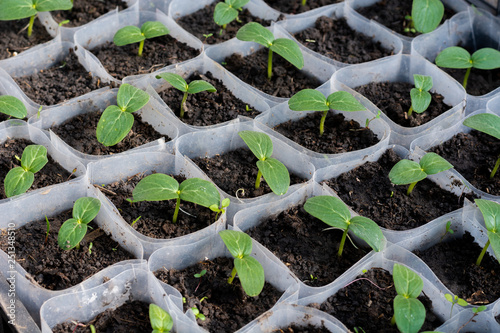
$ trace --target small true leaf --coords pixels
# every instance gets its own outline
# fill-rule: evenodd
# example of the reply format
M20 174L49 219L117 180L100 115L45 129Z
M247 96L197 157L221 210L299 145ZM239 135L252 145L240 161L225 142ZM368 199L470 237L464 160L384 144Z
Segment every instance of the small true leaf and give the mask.
M27 115L27 110L23 102L13 96L4 95L0 97L0 112L5 114L19 119L24 119Z
M252 248L252 242L250 236L245 233L232 230L223 230L218 233L233 257L238 258L242 258L251 254Z
M288 190L290 182L290 177L287 169L285 165L276 159L272 158L266 158L265 160L261 160L257 161L257 166L261 172L266 182L274 193L278 195L284 195Z

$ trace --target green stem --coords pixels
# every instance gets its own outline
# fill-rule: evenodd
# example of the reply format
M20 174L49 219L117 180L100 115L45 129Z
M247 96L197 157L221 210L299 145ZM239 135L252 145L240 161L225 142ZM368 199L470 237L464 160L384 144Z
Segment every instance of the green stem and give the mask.
M413 111L413 107L411 105L410 108L408 112L408 117L410 117L411 116Z
M319 130L320 132L320 136L322 136L324 132L324 125L327 114L328 114L328 109L327 111L323 111L322 113L322 117L320 121L320 126Z
M338 257L341 257L343 250L345 242L347 236L348 228L346 228L343 233L339 247L338 253Z
M411 182L410 186L409 186L407 191L407 195L410 195L413 189L417 183L419 181L412 183Z
M490 179L492 179L495 175L500 165L500 154L493 169L490 175Z
M262 174L263 173L259 170L261 169L259 169L255 183L255 189L259 189L260 187L260 185Z
M36 18L36 14L32 16L31 15L28 28L27 32L27 36L30 37L32 34L33 27L35 18Z
M183 98L181 102L181 105L179 117L182 118L184 117L184 106L188 96L188 92L185 92L183 96Z
M464 79L463 84L464 89L466 89L467 83L472 67L469 67L466 72Z
M231 273L231 275L228 279L228 284L232 284L233 281L235 277L237 272L235 267L233 267L233 269Z
M307 1L308 0L302 0L302 6L305 6Z
M142 56L144 44L145 40L142 40L140 43L138 52L138 56Z
M392 326L396 325L395 313L391 319L391 324Z
M178 197L176 203L176 205L173 217L172 222L175 223L177 222L178 214L180 206L180 197Z
M486 252L486 251L490 244L490 240L488 240L479 256L476 262L476 265L479 266L480 266L482 260Z
M268 57L268 80L271 80L272 74L272 64L273 52L270 48L269 50Z

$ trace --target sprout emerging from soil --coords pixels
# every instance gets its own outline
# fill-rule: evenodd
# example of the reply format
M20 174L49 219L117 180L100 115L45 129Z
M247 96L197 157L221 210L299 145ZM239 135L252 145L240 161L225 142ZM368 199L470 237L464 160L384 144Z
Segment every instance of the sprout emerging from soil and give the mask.
M411 106L408 112L408 116L411 116L413 111L417 113L422 113L427 110L430 104L432 98L429 92L433 85L432 77L422 75L414 74L414 80L415 88L412 88L410 92L411 100Z
M476 262L476 266L480 266L482 260L490 244L496 257L500 264L500 204L492 201L481 199L476 199L475 202L482 214L487 231L488 240L478 258Z
M43 145L29 145L24 150L21 158L16 156L17 159L21 161L21 166L11 169L7 174L4 180L4 188L6 196L10 197L24 193L31 187L34 181L34 175L44 167L48 163L47 150Z
M272 32L265 28L261 24L254 22L250 22L240 28L237 33L236 38L243 41L248 41L255 42L269 49L268 60L268 79L270 80L272 76L272 62L273 52L275 52L291 63L293 65L299 69L302 69L304 65L304 60L299 47L294 41L284 38L275 39L275 38Z
M427 33L435 30L441 21L443 17L444 13L444 6L440 0L413 0L411 16L404 17L411 22L410 26L404 30L407 32L413 32L417 31L421 33Z
M140 29L135 26L127 26L122 28L118 30L114 36L113 40L114 44L118 46L122 46L139 42L138 56L142 56L144 44L145 40L148 39L165 35L167 35L169 32L168 28L160 22L152 21L147 21L142 25Z
M330 109L349 112L367 110L364 106L349 93L344 91L338 91L333 93L326 97L319 91L312 89L305 89L300 91L290 98L288 102L289 108L294 111L322 111L322 116L319 127L320 136L322 136L324 132L324 124L327 114Z
M215 23L225 29L227 24L228 24L237 18L240 11L242 11L242 7L247 4L250 0L224 0L224 2L219 2L215 7L213 17Z
M198 93L203 91L216 92L216 88L211 84L205 81L201 80L193 80L188 84L180 75L172 73L162 73L156 76L157 79L163 79L170 83L173 87L184 93L181 105L179 117L182 118L184 117L185 103L189 94L193 94Z
M149 314L151 326L153 330L152 333L166 333L170 332L173 326L173 321L169 313L164 310L160 307L154 304L150 304L149 310Z
M215 219L217 220L220 214L224 214L226 210L226 209L230 204L230 199L228 198L226 198L221 201L220 206L220 208L218 204L214 204L210 206L209 205L209 209L217 213Z
M13 96L5 95L0 96L0 112L12 117L20 119L26 118L27 114L27 110L24 104L20 100Z
M76 200L73 208L72 215L73 217L64 222L60 228L58 235L58 244L61 249L69 250L79 245L82 240L85 236L88 228L88 224L96 217L100 209L101 204L98 199L89 197L83 197Z
M456 295L452 295L447 293L445 295L446 300L453 304L452 305L450 312L450 318L452 317L453 309L454 305L457 304L463 307L468 305L468 304L464 299L460 298Z

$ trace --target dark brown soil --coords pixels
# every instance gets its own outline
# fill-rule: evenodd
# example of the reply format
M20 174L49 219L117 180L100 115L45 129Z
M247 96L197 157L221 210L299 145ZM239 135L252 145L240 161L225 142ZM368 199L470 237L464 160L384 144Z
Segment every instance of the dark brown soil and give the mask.
M316 20L315 26L295 34L295 38L310 49L334 60L344 63L353 64L365 62L392 55L394 51L383 48L380 42L375 42L372 38L357 32L350 27L344 18L334 18L322 16Z
M421 226L446 213L462 208L464 196L459 198L450 192L444 190L434 183L427 179L418 182L409 197L406 193L408 186L391 185L388 175L392 168L400 159L393 150L389 150L376 162L366 163L325 183L335 190L343 201L359 214L373 220L380 226L392 230L407 230Z
M113 240L98 228L94 222L89 223L89 231L80 244L80 248L67 251L58 247L57 237L60 225L72 217L72 210L68 210L53 217L48 218L50 225L49 239L45 245L45 240L47 227L45 218L30 223L16 230L16 261L31 275L30 280L49 290L61 290L74 286L103 269L113 264L124 260L133 259L133 256L120 247L118 243ZM8 246L6 237L2 237L0 248L5 251ZM92 241L91 253L89 253L89 245Z
M359 123L350 119L348 122L342 114L336 114L331 110L325 119L324 132L322 136L319 135L319 126L322 112L314 112L299 120L295 121L290 121L280 124L272 128L284 136L310 150L321 153L330 154L342 153L366 148L374 145L380 141L377 137L370 129L361 128Z
M258 169L256 164L257 160L256 156L248 149L242 148L237 150L228 152L221 155L217 155L211 158L194 158L193 162L201 168L217 186L230 195L235 196L241 199L257 197L271 192L271 190L263 178L261 180L260 188L256 190L255 185ZM290 174L290 185L301 183L307 180L293 174Z
M191 59L199 55L201 51L190 47L186 44L178 41L169 35L167 35L146 40L142 56L138 56L138 51L139 43L136 43L118 47L113 43L106 43L91 50L91 51L100 61L110 75L116 79L121 80L126 76L150 73L172 64L180 63L180 62Z
M55 11L51 13L54 18L58 23L64 20L69 20L71 21L63 26L65 27L75 27L83 25L118 7L120 11L126 8L126 3L121 0L109 0L105 1L99 0L87 0L85 1L75 1L72 9L67 11Z
M488 70L475 69L473 68L468 79L467 88L466 90L468 94L475 96L480 96L488 93L500 87L500 69ZM460 69L440 68L457 80L461 85L465 76L466 70L464 69Z
M413 37L420 35L420 33L405 32L404 30L410 23L406 20L404 16L411 15L412 1L388 0L381 0L373 5L356 9L360 14L370 19L372 19L384 25L390 29L398 33L406 36ZM451 17L456 13L445 6L445 10L442 22Z
M455 294L461 298L465 299L469 304L476 305L488 304L497 300L500 296L500 277L497 272L500 272L500 265L495 258L486 253L479 267L475 263L482 249L478 244L474 242L474 238L467 231L462 238L441 242L426 250L422 251L414 251L431 269L441 281L446 286Z
M28 38L27 35L27 29L23 29L29 25L29 18L20 20L4 21L0 21L0 60L5 59L24 51L35 45L44 43L52 39L46 30L39 21L37 18L35 21L32 36Z
M99 77L94 77L78 62L78 58L70 48L70 53L58 64L48 69L43 69L32 75L13 78L28 97L36 103L43 105L52 105L57 104L75 97L80 96L102 87L110 85L102 83Z
M135 120L132 129L126 137L120 142L114 146L107 147L98 142L96 136L96 131L97 125L103 110L96 109L96 111L91 112L80 115L67 120L63 123L57 126L51 128L61 139L74 148L82 153L94 155L103 155L120 153L158 139L164 136L166 141L170 141L171 139L159 133L149 124L142 122L140 115L133 113Z
M253 106L247 104L236 98L224 85L220 80L214 78L210 71L203 75L195 71L187 80L188 84L194 80L203 80L212 84L218 90L214 93L206 91L194 94L189 94L185 104L185 111L184 116L181 120L189 125L198 126L207 126L229 121L236 118L240 115L252 118L254 118L261 113L259 111L253 110ZM170 88L160 92L159 95L172 110L175 114L179 115L182 98L184 93L174 88ZM248 112L247 107L250 109Z
M489 194L500 195L500 173L497 173L492 180L489 177L500 153L500 141L490 135L474 130L469 133L459 133L447 141L429 150L438 154L450 162L461 175L477 188Z
M224 67L245 82L270 95L278 97L289 98L299 91L306 88L315 88L321 85L323 82L307 75L274 52L273 55L272 78L268 81L267 73L268 49L264 48L245 57L238 54L233 54L224 60Z
M391 326L390 321L394 314L393 305L393 300L397 294L393 284L393 279L391 274L387 271L381 268L372 268L365 273L356 278L364 278L341 289L334 295L330 297L320 305L316 304L309 305L318 308L334 316L345 324L350 331L356 328L360 331L371 332L399 332L396 326ZM426 295L417 297L426 308L426 319L420 331L431 331L443 323L432 311L432 302ZM363 279L368 279L378 285L379 289L368 281Z
M319 287L330 283L363 257L369 251L354 248L350 242L346 242L342 256L338 257L338 250L343 231L339 230L325 230L328 225L304 211L302 204L300 207L294 207L264 221L257 226L247 231L250 236L272 252L302 281L306 284L313 287Z
M405 127L416 127L426 123L439 116L452 107L443 102L444 98L442 95L431 92L432 100L427 110L419 114L414 111L410 117L406 116L408 111L411 106L411 101L410 92L414 85L409 83L397 82L374 82L361 86L355 88L356 91L363 95L373 103L393 121L398 124Z
M251 22L257 22L264 26L269 26L271 21L262 19L254 16L246 9L243 9L238 15L238 20L240 21L235 20L227 25L225 30L222 30L220 26L215 23L213 17L214 9L218 1L217 1L191 14L182 17L177 20L180 26L207 44L216 44L230 39L236 36L236 32L245 24ZM204 36L209 34L213 34L208 37Z
M197 320L198 324L210 332L234 332L275 305L282 293L266 282L262 292L257 297L250 297L245 294L237 277L230 286L227 281L234 266L232 258L217 258L212 261L208 260L199 263L182 270L167 270L163 269L155 272L156 276L161 280L179 290L186 299L184 306L185 311L193 307L197 307L201 313L205 315L206 321ZM203 269L208 272L200 278L195 278L194 274L200 273Z
M115 309L109 309L99 314L93 319L87 323L80 323L84 325L89 325L86 327L77 326L73 323L69 322L59 324L51 330L55 333L66 333L70 332L75 333L91 333L90 324L94 325L96 332L117 333L121 333L125 332L130 333L142 333L152 331L149 315L149 304L144 302L136 301L129 301Z
M135 175L123 181L113 183L103 186L97 184L95 185L111 200L127 223L132 224L138 217L139 219L132 227L145 236L161 239L179 237L191 233L204 228L216 221L215 217L216 213L207 208L190 203L185 201L181 201L180 209L177 222L173 224L172 219L175 210L176 200L172 200L152 202L144 201L132 204L125 199L132 198L132 192L139 181L145 177L144 175ZM172 176L180 183L185 180L184 176Z
M320 327L315 326L311 325L305 326L299 326L294 324L286 328L278 329L274 331L271 332L274 333L330 333L332 332L325 327L324 326Z
M269 6L281 12L289 14L296 14L301 13L317 8L335 3L341 2L344 0L307 0L306 5L302 7L302 0L264 0Z
M0 199L5 199L4 182L5 177L12 168L20 166L20 162L15 158L16 154L20 159L26 146L34 144L33 142L23 139L9 139L0 144ZM64 182L74 177L48 155L49 162L38 172L35 175L34 183L28 191L45 187L47 186Z

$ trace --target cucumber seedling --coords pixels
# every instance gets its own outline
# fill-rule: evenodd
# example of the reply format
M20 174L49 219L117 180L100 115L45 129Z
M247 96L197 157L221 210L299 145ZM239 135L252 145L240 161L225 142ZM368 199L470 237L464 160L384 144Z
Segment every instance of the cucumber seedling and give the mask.
M27 110L24 104L20 100L13 96L5 95L0 96L0 113L6 114L8 116L20 119L26 118L27 114Z
M219 2L215 7L213 16L214 22L218 25L222 27L222 29L226 29L226 25L237 19L239 12L242 11L242 7L247 4L250 0L224 0L224 2Z
M365 241L373 250L377 252L381 251L385 243L385 237L380 228L375 222L368 218L361 216L357 216L351 217L351 213L345 204L339 199L332 196L316 196L308 199L304 205L305 211L330 226L328 229L338 229L343 230L343 234L341 240L338 251L338 257L342 255L347 234L350 231Z
M480 266L482 260L486 252L488 247L491 245L496 258L500 262L500 204L492 201L481 199L476 199L475 202L482 214L487 231L488 240L476 261L476 265Z
M432 77L422 75L414 74L414 80L415 88L412 88L410 92L411 102L410 108L408 112L408 116L411 116L413 111L420 114L427 110L430 104L432 97L429 92L433 85Z
M85 236L88 228L88 224L96 217L100 209L101 204L98 199L89 197L83 197L76 200L73 207L72 217L63 223L60 228L58 235L58 244L61 249L65 250L69 250L79 245L82 240Z
M279 38L275 39L273 33L258 23L254 22L250 22L239 29L236 35L236 38L243 41L248 41L255 42L269 49L268 58L268 70L267 74L269 81L272 76L272 63L273 53L274 51L297 68L302 69L304 65L304 61L303 56L297 43L289 39L283 38Z
M147 21L139 28L135 26L127 26L120 29L115 33L113 40L114 44L118 46L122 46L139 42L138 56L142 56L143 52L144 43L146 39L150 39L156 37L167 35L170 31L165 25L160 22L154 21Z
M263 288L265 283L265 276L263 267L256 259L250 256L252 249L252 241L249 235L242 232L231 230L223 230L218 233L231 254L234 258L234 267L227 282L231 285L237 273L243 289L247 295L253 297L259 295Z
M326 97L319 91L312 89L305 89L300 91L290 98L288 102L289 108L294 111L322 111L322 117L320 121L319 130L320 136L322 136L324 132L324 124L327 114L330 109L349 112L366 110L366 108L348 92L340 91L335 92Z
M421 158L419 163L406 159L401 160L395 164L389 173L390 180L393 184L400 185L405 185L410 184L407 191L407 195L410 195L417 182L425 179L428 175L432 175L449 169L454 167L449 162L435 153L427 153Z
M188 84L180 75L173 73L162 73L156 76L157 79L164 79L169 83L175 88L184 93L181 103L179 118L184 118L185 103L189 94L193 94L205 91L212 92L217 92L216 88L211 84L205 81L201 80L193 80Z
M229 198L225 198L220 202L220 206L219 208L219 204L211 204L213 205L209 206L209 209L217 213L216 214L215 220L217 220L219 216L220 215L225 213L226 209L230 204L230 200Z
M409 27L405 28L405 32L414 32L427 33L435 30L440 23L443 17L444 13L444 6L440 0L413 0L412 5L411 16L406 16L405 19L411 22L410 23Z
M173 327L173 321L169 313L164 310L160 307L156 305L151 303L149 307L149 314L151 326L153 330L152 333L167 333L171 331Z
M252 131L240 131L238 134L247 145L252 152L258 159L257 164L258 172L255 184L255 190L260 188L261 177L263 177L266 182L274 193L278 195L282 195L286 193L290 184L290 175L285 165L276 159L271 157L273 150L273 146L272 141L268 135L264 133Z

